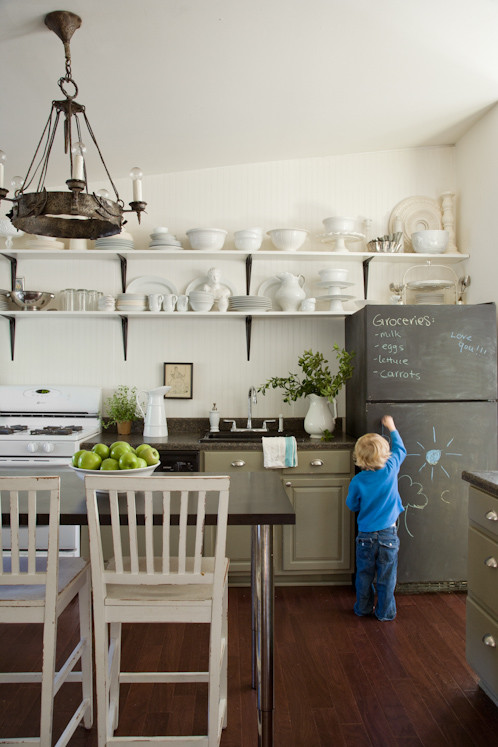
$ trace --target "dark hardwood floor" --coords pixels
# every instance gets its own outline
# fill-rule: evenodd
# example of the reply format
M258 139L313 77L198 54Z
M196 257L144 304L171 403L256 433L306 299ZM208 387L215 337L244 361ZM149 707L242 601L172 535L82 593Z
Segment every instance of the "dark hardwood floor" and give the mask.
M275 747L312 747L381 745L437 747L498 744L498 709L477 686L477 678L465 661L465 593L398 595L398 619L380 624L376 619L357 618L352 611L354 595L350 587L279 587L276 591L275 618ZM205 727L206 686L123 685L119 733L158 734ZM250 590L233 587L229 597L229 703L228 726L223 735L221 747L253 747L257 745L256 696L251 687ZM158 661L165 668L183 659L184 667L204 666L200 652L207 633L202 626L136 626L125 628L123 658L127 666L145 669ZM39 710L38 687L0 685L0 737L35 734ZM4 671L23 661L26 667L37 668L42 631L20 625L0 626L0 666ZM72 607L61 619L59 631L62 648L69 649L77 618ZM79 727L70 744L80 747L96 746L95 727L89 732ZM56 698L61 712L77 699L77 685L66 685ZM56 732L61 730L61 716L56 717Z

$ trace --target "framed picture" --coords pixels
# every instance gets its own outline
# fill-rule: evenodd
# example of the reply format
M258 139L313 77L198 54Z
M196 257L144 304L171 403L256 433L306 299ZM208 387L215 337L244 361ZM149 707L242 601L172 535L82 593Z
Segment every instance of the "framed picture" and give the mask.
M164 386L171 386L171 390L165 394L165 398L180 399L192 399L193 393L193 363L168 362L164 364Z

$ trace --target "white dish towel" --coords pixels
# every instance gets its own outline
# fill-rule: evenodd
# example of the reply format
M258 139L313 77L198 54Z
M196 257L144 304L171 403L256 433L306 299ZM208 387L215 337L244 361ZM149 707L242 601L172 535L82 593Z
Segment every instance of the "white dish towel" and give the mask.
M298 463L297 456L297 445L295 437L289 436L287 437L262 437L264 461L264 467L271 469L290 467L296 467Z

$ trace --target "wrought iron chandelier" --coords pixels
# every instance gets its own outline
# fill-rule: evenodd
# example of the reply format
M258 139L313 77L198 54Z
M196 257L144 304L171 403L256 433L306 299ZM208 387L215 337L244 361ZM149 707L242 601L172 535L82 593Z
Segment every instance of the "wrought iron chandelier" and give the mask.
M85 112L85 106L76 102L78 88L72 76L71 67L70 40L73 34L81 25L81 17L67 11L54 11L45 17L45 25L63 41L65 56L65 75L57 82L66 99L52 102L50 114L25 177L13 179L15 192L13 198L7 197L8 191L3 184L3 164L0 162L0 201L5 198L14 204L8 216L15 227L27 233L64 238L79 238L94 239L119 233L124 223L123 213L135 212L139 222L146 205L142 198L142 172L136 167L129 172L133 182L133 200L129 203L130 209L124 209L124 202L120 199ZM64 153L69 156L70 178L66 180L68 191L46 191L45 182L50 156L61 114L64 122ZM86 149L83 139L83 123L96 149L114 192L115 199L111 199L107 190L102 190L97 193L89 193L85 157ZM27 191L36 179L36 191ZM0 150L0 161L6 156Z

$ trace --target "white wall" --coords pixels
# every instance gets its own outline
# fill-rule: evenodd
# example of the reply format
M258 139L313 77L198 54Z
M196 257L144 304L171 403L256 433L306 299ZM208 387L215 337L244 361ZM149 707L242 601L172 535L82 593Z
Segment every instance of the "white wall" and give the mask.
M116 385L126 383L145 390L161 384L163 361L190 361L194 363L194 400L169 400L167 413L172 417L204 417L215 400L222 417L245 415L249 385L260 385L269 377L297 370L297 356L306 349L320 350L333 362L332 343L343 344L343 321L339 319L254 320L251 361L246 360L244 319L225 318L149 319L129 320L128 361L123 361L120 321L112 319L51 319L36 319L36 313L17 322L15 361L10 362L8 322L0 318L0 380L2 384L64 383L101 385L107 395ZM331 215L363 216L372 220L371 237L386 233L391 212L399 201L416 194L437 198L446 190L457 191L455 148L427 148L249 165L156 176L144 179L144 195L149 207L140 227L132 214L127 228L134 236L138 250L146 248L151 227L164 224L187 245L186 229L205 225L226 228L230 233L226 248L232 248L232 231L259 224L266 230L284 226L300 226L310 230L309 248L326 249L317 236L322 230L322 219ZM17 273L25 277L25 288L57 291L67 287L83 287L119 293L119 264L116 259L70 261L70 254L62 252L60 260L20 260ZM181 292L191 280L206 272L214 261L177 259L145 260L138 255L129 262L128 280L144 275L159 275L172 281ZM252 292L267 278L284 268L307 275L307 284L316 279L323 262L281 258L277 261L254 262ZM270 393L254 407L254 416L305 415L306 403L301 401L292 406L282 405L279 393ZM390 279L400 279L409 265L403 263L391 270L382 264L372 268L372 297L388 302ZM240 294L245 292L244 256L236 263L220 260L219 266ZM362 297L361 262L351 270L355 296ZM10 287L9 263L0 261L0 287ZM131 199L131 184L118 181L117 186L124 203ZM344 398L339 399L339 414L344 415Z
M498 153L498 104L475 125L469 131L457 144L457 182L461 185L459 205L459 232L461 246L470 253L471 284L468 298L471 303L498 302Z

